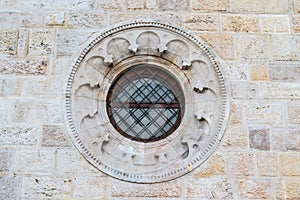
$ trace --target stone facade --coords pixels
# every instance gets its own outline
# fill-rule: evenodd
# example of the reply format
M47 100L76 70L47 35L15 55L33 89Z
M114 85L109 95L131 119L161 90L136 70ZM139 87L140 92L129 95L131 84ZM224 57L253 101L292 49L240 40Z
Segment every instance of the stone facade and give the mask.
M139 1L127 0L0 0L0 149L0 199L73 199L77 200L90 199L209 199L300 199L300 73L299 27L300 0L182 0L143 0ZM188 30L202 39L219 58L221 67L231 88L230 117L227 128L221 143L211 157L198 168L186 175L172 181L148 185L125 182L115 179L100 172L93 167L80 155L68 136L64 119L64 94L69 71L79 52L85 48L84 44L112 25L123 21L149 19L175 25Z

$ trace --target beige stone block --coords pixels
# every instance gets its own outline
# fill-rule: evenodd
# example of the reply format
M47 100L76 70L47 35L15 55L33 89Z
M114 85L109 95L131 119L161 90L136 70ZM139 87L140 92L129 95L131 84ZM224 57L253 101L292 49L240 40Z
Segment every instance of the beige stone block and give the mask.
M239 199L271 199L272 195L271 185L271 181L270 180L260 179L241 179L237 181L238 190L239 194Z
M36 102L35 107L34 105L35 115L35 120L36 122L51 123L62 123L63 121L62 110L61 106L61 102L59 101L47 100L49 101L42 101Z
M230 107L231 112L230 115L230 123L231 125L235 125L239 124L243 122L243 114L242 116L243 105L235 100L236 101L232 101Z
M284 181L283 179L279 179L274 181L275 183L274 182L275 188L274 186L275 192L275 199L278 200L284 200L286 195Z
M125 10L126 8L126 0L102 0L98 2L98 7L99 9L112 10Z
M269 72L268 65L266 64L252 64L250 67L250 76L252 80L257 81L268 81L269 79Z
M155 0L146 0L146 1L145 5L147 9L156 9L157 7L157 1Z
M53 149L19 149L16 151L15 160L15 173L26 174L46 174L50 175L53 171L54 170L55 156L55 150Z
M183 11L188 9L189 7L189 2L191 1L187 0L158 0L158 9L163 11L167 10L174 11Z
M241 63L237 64L234 62L227 62L223 69L225 73L228 80L242 81L246 81L249 80L249 64L247 63Z
M22 0L20 3L20 4L22 8L30 10L30 9L34 10L38 9L47 9L58 10L62 9L79 10L92 10L94 7L94 0L83 0L85 1L79 0L66 0L62 1L44 0L34 0L36 1L28 0Z
M179 26L183 26L184 20L184 16L180 14L173 12L155 12L150 14L151 19L155 20L156 21L173 25Z
M1 27L0 32L0 39L1 43L0 44L0 55L16 55L17 53L17 49L18 35L18 31L13 29L3 29L3 27Z
M265 13L276 14L289 14L291 12L292 2L294 0L265 0L264 3Z
M242 13L263 13L264 11L264 1L258 0L241 0L237 1L235 0L229 0L229 4L230 10L231 12Z
M236 81L231 83L231 92L232 98L237 99L253 99L257 97L257 93L258 89L257 84L253 83L245 82L238 82Z
M89 174L84 174L86 175L80 175L75 177L74 180L74 197L76 198L80 198L89 199L94 198L98 199L101 198L105 198L107 195L108 186L109 186L107 178L103 177L93 174L87 175Z
M76 149L62 148L60 149L58 149L56 153L56 162L55 171L57 174L70 173L70 174L73 173L73 174L77 172L78 168L78 164L79 156L75 150Z
M45 29L34 29L30 32L29 47L29 55L44 56L50 55L52 53L53 49L53 34L51 30Z
M18 193L19 189L21 186L21 177L17 176L1 176L0 179L0 186L1 190L0 191L0 195L1 199L6 200L11 199L18 199Z
M280 61L295 61L299 60L300 56L299 47L299 38L292 36L289 35L285 36L276 35L272 35L271 38L271 51L273 59L273 60Z
M34 120L32 116L34 116L34 103L32 99L23 99L21 100L17 100L14 102L13 103L13 107L11 115L12 115L12 121L15 122L33 122Z
M227 156L228 156L227 159L228 171L231 176L253 176L255 173L256 159L255 154L251 153L241 152L237 152L235 153L228 153Z
M8 76L0 76L0 97L18 96L20 96L22 92L22 84L21 79L17 78L18 77Z
M131 10L135 10L144 9L146 8L146 4L145 0L135 1L137 0L128 0L127 3L127 8ZM148 3L150 3L149 1Z
M296 13L300 13L300 0L294 0L293 4L294 2L294 12Z
M275 99L273 98L280 99L291 99L291 100L299 98L300 94L300 88L298 83L284 83L276 82L272 82L270 83L260 83L260 90L259 94L260 98L269 99Z
M245 150L249 148L249 141L248 143L249 138L246 127L244 127L240 125L231 125L233 126L229 126L228 130L225 133L221 143L221 149L224 151L240 151Z
M300 124L300 101L298 100L294 101L288 102L288 118L290 122L296 124ZM299 129L298 132L299 134Z
M93 13L87 12L73 12L69 14L68 13L67 22L67 26L73 28L95 28L99 29L105 26L106 24L106 13L102 12Z
M300 16L296 15L293 15L291 18L291 29L292 33L300 33Z
M289 33L289 16L287 15L277 16L279 15L262 15L260 18L261 28L261 32L264 33Z
M13 155L11 151L9 150L0 150L0 161L1 159L0 166L0 172L7 172L11 170L12 161L13 159Z
M147 19L148 17L148 13L144 11L134 11L132 12L111 12L109 16L109 22L110 24L114 24L125 21L130 20L143 19Z
M285 176L300 176L300 153L282 153L280 154L279 155L279 165L280 175Z
M42 146L52 146L63 147L70 146L69 138L66 132L65 133L64 126L62 125L43 125L42 130Z
M300 189L299 191L300 185L300 180L299 178L297 179L291 180L287 180L285 181L286 195L286 199L291 200L289 199L293 200L300 199Z
M192 31L199 31L218 32L219 30L219 19L218 15L214 14L200 14L190 13L185 15L185 28Z
M11 29L14 30L14 28L19 28L21 20L21 13L17 11L13 11L16 9L14 7L14 10L5 10L1 12L0 13L0 23L1 27L6 27Z
M226 60L233 60L234 58L234 48L233 37L228 35L217 35L213 34L215 35L203 35L205 36L200 35L199 37L201 37L205 40L204 41L208 43L216 53L219 56L223 59Z
M292 82L299 83L300 77L300 66L297 64L282 63L280 64L270 64L269 68L270 80L273 81L288 82Z
M227 11L228 5L227 0L191 0L191 9L195 10L199 12L206 12L223 11Z
M220 153L215 153L206 161L200 167L196 169L196 171L194 175L197 178L206 177L210 177L214 175L225 175L225 166L226 168L225 159L225 155Z
M24 29L20 29L19 31L18 44L18 55L20 56L24 56L28 55L28 53L29 45L28 47L29 41L29 36L30 30L25 28Z
M22 199L72 199L73 187L73 180L71 177L65 176L46 176L32 175L30 176L25 176L23 177L22 186L20 190L20 195Z
M266 35L260 36L262 35L241 35L236 38L236 54L238 59L242 61L251 61L259 63L264 62L270 60L270 37Z
M256 156L257 156L257 163L258 173L260 176L264 176L273 177L277 176L278 168L278 157L277 153L267 152L258 152Z
M233 199L233 193L232 186L229 180L221 176L221 177L204 178L188 180L187 183L186 197L189 199L189 198L194 199Z
M222 29L223 32L238 32L253 33L257 33L260 31L259 28L259 20L258 16L254 15L221 15L221 19Z
M183 191L182 185L178 182L176 181L151 184L150 186L146 184L138 184L126 182L122 182L114 179L112 179L111 188L111 196L114 197L126 197L126 198L130 197L134 197L161 198L177 198L181 196Z
M36 145L38 141L40 130L38 127L31 126L27 125L28 126L23 125L25 126L5 126L1 127L0 132L0 144L3 145Z
M27 29L34 28L45 28L46 26L46 19L47 13L45 12L30 12L29 10L24 12L20 15L21 26L24 27L29 28Z
M65 13L63 12L55 12L47 14L46 18L45 19L46 25L53 27L54 26L64 26L65 24L66 19L65 18Z
M300 151L300 139L299 135L300 131L299 128L293 127L274 127L270 129L271 139L271 149L277 151ZM299 115L300 110L296 110L295 114L296 113ZM299 105L296 100L295 104L298 105ZM300 118L298 117L297 119L299 120Z
M279 103L272 103L260 101L254 102L256 101L252 102L245 102L243 110L243 115L245 120L248 124L267 125L265 124L274 125L279 125L284 123L284 107Z

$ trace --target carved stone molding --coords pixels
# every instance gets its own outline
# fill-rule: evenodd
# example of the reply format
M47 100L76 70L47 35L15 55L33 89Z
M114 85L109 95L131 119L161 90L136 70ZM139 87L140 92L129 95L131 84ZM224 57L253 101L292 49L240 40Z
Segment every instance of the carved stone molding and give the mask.
M101 34L91 42L87 46L78 57L71 70L67 83L65 103L66 117L69 133L75 145L81 153L90 163L103 172L119 179L134 182L149 183L167 181L183 175L194 169L202 163L213 153L220 141L225 130L229 110L228 93L224 79L215 57L202 41L184 30L168 25L151 21L129 23L117 26ZM137 141L123 136L111 122L107 112L107 97L112 85L119 76L135 66L155 66L162 69L171 76L176 78L183 92L183 100L177 101L184 104L180 125L172 133L161 139L150 142Z

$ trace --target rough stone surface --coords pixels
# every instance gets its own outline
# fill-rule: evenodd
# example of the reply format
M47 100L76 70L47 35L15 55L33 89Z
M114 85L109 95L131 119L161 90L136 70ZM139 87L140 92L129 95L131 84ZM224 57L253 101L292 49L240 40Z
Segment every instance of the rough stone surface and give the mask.
M190 14L186 15L185 27L190 30L195 31L204 31L217 32L219 28L218 29L219 20L218 16L214 14Z
M53 50L53 34L51 30L43 29L39 30L38 28L38 30L34 30L30 32L29 49L29 54L31 55L42 56L46 56L51 54Z
M249 127L249 136L250 148L253 148L259 150L270 150L270 140L269 131L267 128L263 127Z
M0 150L0 161L1 159L0 166L0 172L5 172L9 171L12 163L12 153L10 151L4 150Z
M285 65L279 64L281 65L270 65L269 70L270 76L270 80L272 81L291 82L299 82L300 78L300 69L299 65L295 65L283 64Z
M285 15L281 16L277 16L277 15L272 16L268 15L260 18L261 27L261 31L264 33L288 33L289 31L289 17Z
M203 39L206 42L210 45L211 45L213 50L215 50L217 54L225 60L233 60L234 58L234 45L233 38L234 37L225 35L226 36L218 35L205 35ZM203 35L199 35L200 38Z
M207 12L222 11L226 11L228 7L227 2L227 0L191 0L191 8L199 12Z
M64 127L61 125L44 125L42 128L42 145L45 146L52 146L63 147L70 146L69 138L68 137L64 130Z
M0 47L0 55L15 55L17 52L17 44L18 32L17 30L9 29L0 29L0 42L1 40Z
M288 127L273 127L275 128L271 128L270 132L271 138L271 149L274 150L285 152L286 151L300 151L300 139L299 130L298 128Z
M300 154L299 152L297 153L281 153L279 156L279 166L280 174L284 176L300 176L300 167L299 169L300 161Z
M299 37L285 36L272 35L271 38L271 49L272 55L274 60L279 61L295 61L299 59L300 58L299 47Z
M241 199L271 199L272 194L271 189L271 184L269 180L264 180L248 179L250 180L244 179L242 179L237 181L239 191Z
M223 154L213 154L199 170L196 170L195 176L198 178L203 177L209 177L215 175L225 175L226 161L225 155Z
M38 127L30 126L29 125L25 126L24 125L22 126L2 126L0 130L0 144L3 145L33 145L37 144L38 139L40 130Z
M3 58L5 59L1 59L0 69L0 73L3 74L7 74L26 75L42 75L46 73L48 68L48 59L46 58L34 58L26 60L24 59L13 59Z
M257 164L258 172L260 176L275 177L277 176L278 172L278 157L277 153L262 152L258 152L257 155Z
M0 176L0 189L1 187L0 194L0 199L3 200L9 199L14 200L18 199L18 188L19 190L21 180L19 176L6 176L4 177Z
M158 0L158 8L161 10L167 10L178 11L187 10L189 7L189 0Z
M252 80L257 81L267 81L269 80L269 76L268 65L264 64L254 64L250 66L250 76Z
M288 103L288 118L290 122L296 124L300 124L300 106L299 102L300 102L299 100L295 101L292 101Z
M95 176L94 174L92 175L86 175L76 176L74 179L74 197L77 198L81 198L90 199L94 198L98 199L107 195L107 185L102 183L108 182L107 181L107 178L106 178L99 176Z
M255 163L256 157L255 159L255 154L251 153L242 153L238 152L236 153L230 153L228 156L227 160L230 164L228 167L229 174L233 175L234 176L253 176L255 173Z
M222 15L221 17L222 31L227 32L235 32L254 33L258 33L259 31L259 20L257 16L247 15Z
M56 153L56 157L57 156L55 169L56 173L60 174L69 173L76 173L78 169L78 163L79 157L77 153L73 150L62 148L64 149L58 149Z

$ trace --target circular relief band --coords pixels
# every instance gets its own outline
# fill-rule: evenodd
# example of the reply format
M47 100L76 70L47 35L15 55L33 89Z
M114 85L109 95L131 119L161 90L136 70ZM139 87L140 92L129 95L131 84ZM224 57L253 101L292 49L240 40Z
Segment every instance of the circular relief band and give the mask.
M171 180L187 173L197 167L209 157L216 148L222 137L225 130L229 109L229 104L226 85L221 72L215 58L201 40L182 30L171 26L151 21L129 23L115 27L101 34L88 44L78 57L72 68L67 83L65 105L68 130L74 144L85 158L93 165L103 172L119 179L134 182L150 183Z

